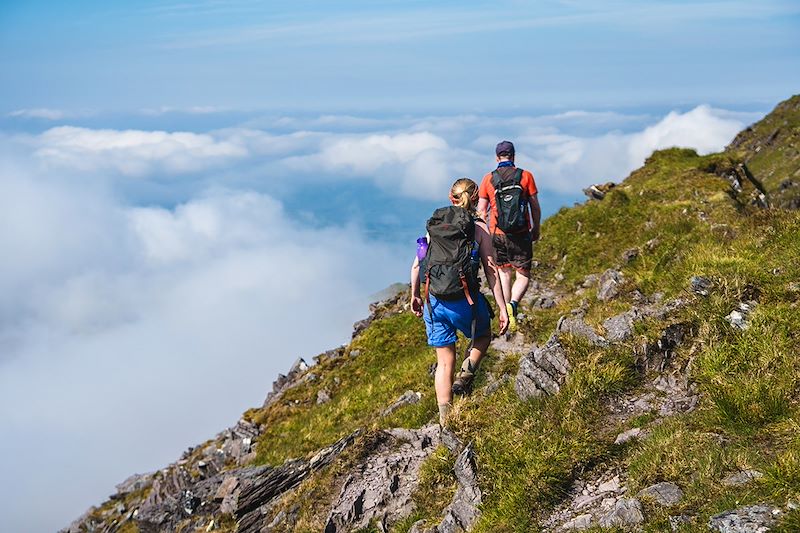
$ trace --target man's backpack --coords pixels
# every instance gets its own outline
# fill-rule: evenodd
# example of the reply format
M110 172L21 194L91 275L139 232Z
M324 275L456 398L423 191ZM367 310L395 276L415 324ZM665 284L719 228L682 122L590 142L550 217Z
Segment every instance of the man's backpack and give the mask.
M492 184L495 190L495 201L497 213L496 226L505 233L516 233L528 230L527 207L527 198L521 186L522 170L517 168L512 176L505 180L498 170L492 172Z
M475 223L473 217L466 209L454 205L436 209L426 224L430 242L424 262L424 268L428 293L444 300L455 300L466 296L471 306L474 302L473 295L477 296L479 288L478 269L478 262L473 259L473 250L475 246Z

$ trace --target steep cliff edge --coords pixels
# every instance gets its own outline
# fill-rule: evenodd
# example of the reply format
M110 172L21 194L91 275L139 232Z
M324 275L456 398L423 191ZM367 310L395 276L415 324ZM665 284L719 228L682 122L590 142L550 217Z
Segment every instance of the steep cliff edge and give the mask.
M741 133L725 152L701 157L691 150L671 149L654 153L643 166L598 199L562 211L546 221L535 254L539 264L523 310L519 335L495 341L471 395L456 402L450 429L439 433L431 373L432 357L421 322L408 312L403 292L372 306L370 318L357 324L351 343L317 356L311 367L302 360L276 381L264 404L245 413L239 422L160 471L126 480L111 498L66 528L69 532L198 531L562 531L595 528L640 531L796 531L800 529L800 315L800 211L782 208L799 205L800 187L783 184L800 176L798 97L792 97L764 119Z

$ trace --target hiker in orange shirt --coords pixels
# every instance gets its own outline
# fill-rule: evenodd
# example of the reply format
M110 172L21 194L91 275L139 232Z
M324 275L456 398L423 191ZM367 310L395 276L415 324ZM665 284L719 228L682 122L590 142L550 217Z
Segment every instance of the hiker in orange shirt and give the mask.
M537 187L532 173L516 167L514 163L515 153L514 145L509 141L502 141L496 145L497 168L484 176L479 189L478 216L488 221L500 273L500 277L510 322L510 329L515 330L518 304L529 287L532 260L532 243L539 240L541 212L537 196ZM487 218L487 210L490 210L491 218Z

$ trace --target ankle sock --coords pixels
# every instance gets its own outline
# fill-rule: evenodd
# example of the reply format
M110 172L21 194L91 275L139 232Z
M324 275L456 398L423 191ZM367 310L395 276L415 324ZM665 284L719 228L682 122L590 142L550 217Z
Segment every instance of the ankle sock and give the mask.
M513 313L515 316L517 315L518 305L519 302L514 300L511 300L510 302L512 309Z
M446 419L449 413L452 408L452 404L449 402L444 404L438 404L439 416L439 420L440 426L444 427L445 425Z

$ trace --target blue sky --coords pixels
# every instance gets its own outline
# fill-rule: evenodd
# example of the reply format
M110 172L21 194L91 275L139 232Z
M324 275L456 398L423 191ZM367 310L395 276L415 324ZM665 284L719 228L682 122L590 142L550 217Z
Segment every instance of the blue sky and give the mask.
M16 482L0 486L0 531L53 531L66 525L131 473L155 470L235 421L245 409L260 404L277 373L287 370L297 356L310 357L349 339L351 322L364 316L370 295L407 276L415 241L432 209L444 202L452 180L465 175L478 180L494 163L493 148L501 138L515 141L519 164L534 171L545 215L582 199L581 188L595 182L620 181L656 149L684 145L705 153L720 150L740 131L800 88L800 3L785 1L588 1L422 2L418 1L282 2L223 1L49 2L0 2L0 295L0 434L15 437L0 440L0 471Z
M800 80L800 5L795 1L578 1L422 2L417 1L271 2L209 0L192 2L4 2L0 10L0 61L3 79L0 99L9 111L21 108L128 110L159 106L338 110L475 111L530 108L650 106L661 105L773 103L795 90Z

